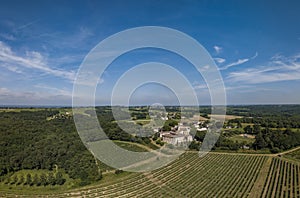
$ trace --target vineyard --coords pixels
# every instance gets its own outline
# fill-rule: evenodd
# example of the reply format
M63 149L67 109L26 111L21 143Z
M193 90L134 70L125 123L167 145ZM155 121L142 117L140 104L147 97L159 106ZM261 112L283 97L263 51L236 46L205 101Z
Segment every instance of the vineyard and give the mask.
M300 197L300 166L296 164L288 162L284 160L281 160L277 158L273 158L272 161L269 174L264 186L264 190L262 196L263 197Z
M253 155L210 153L199 159L197 152L187 152L170 165L154 171L142 174L138 173L134 173L126 174L118 179L101 183L96 185L59 194L50 194L38 197L122 197L300 197L300 178L299 180L300 166L295 162L290 162L276 157L260 155ZM4 194L1 196L10 197L15 197L15 194ZM31 197L34 195L23 195L20 197Z

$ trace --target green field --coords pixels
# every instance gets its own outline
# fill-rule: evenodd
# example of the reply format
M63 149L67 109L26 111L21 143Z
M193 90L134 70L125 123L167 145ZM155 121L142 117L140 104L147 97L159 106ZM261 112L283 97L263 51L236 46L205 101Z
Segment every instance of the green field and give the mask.
M147 152L148 150L144 147L143 146L143 145L134 144L132 143L121 141L113 141L116 145L127 150L137 152Z
M246 137L239 135L235 135L231 137L228 138L231 140L235 142L241 143L245 142L247 144L254 143L255 141L255 139L253 138Z
M28 111L32 112L36 111L47 110L47 108L0 108L0 112L15 112Z
M52 193L48 192L42 193L39 191L35 193L46 195L49 197L300 197L300 182L299 178L300 170L300 164L283 160L275 156L257 155L230 154L210 153L200 158L196 152L187 152L171 164L167 166L154 171L141 174L139 173L122 173L119 175L111 174L105 175L102 180L93 185L82 188L67 191L59 193ZM26 197L32 197L24 191L21 193L3 190L0 195L6 197L15 197L16 194L22 194Z

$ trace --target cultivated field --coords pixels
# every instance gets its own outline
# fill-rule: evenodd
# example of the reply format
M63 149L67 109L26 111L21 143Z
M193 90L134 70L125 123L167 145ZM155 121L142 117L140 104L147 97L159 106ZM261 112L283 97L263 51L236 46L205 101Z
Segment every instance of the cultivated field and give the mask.
M299 181L300 166L298 162L287 161L271 155L258 155L210 153L200 159L197 152L187 152L170 165L154 171L142 174L134 173L123 173L112 179L104 179L99 184L58 194L39 195L39 197L43 196L52 197L252 197L300 197L300 179ZM11 197L15 197L15 194L3 193L0 196ZM34 195L24 195L21 197L31 197Z
M230 115L225 115L225 119L226 121L229 120L240 118L242 118L242 116ZM223 115L209 114L208 116L215 119L220 119L224 116Z

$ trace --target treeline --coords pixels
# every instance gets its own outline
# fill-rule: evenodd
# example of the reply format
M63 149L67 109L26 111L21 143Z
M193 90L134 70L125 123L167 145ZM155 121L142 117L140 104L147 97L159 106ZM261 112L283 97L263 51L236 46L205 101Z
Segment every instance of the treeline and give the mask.
M266 149L270 150L272 153L276 153L293 148L300 145L300 130L292 131L290 128L286 129L277 129L263 128L257 124L252 126L248 125L243 129L243 133L255 135L255 142L249 144L241 142L236 142L229 139L228 137L242 133L238 130L234 130L225 133L221 133L213 149L214 150L218 149L223 150L238 150L246 146L251 149L257 150ZM203 141L205 137L206 133L205 131L197 131L194 137L195 141L190 144L189 148L199 150Z
M117 122L116 122L111 110L109 107L97 107L96 110L97 117L101 127L105 133L107 137L112 140L118 140L125 141L134 142L146 145L152 147L150 138L152 137L153 133L153 129L140 126L140 125L129 122L122 122L123 129L119 126ZM89 131L84 139L88 142L92 142L101 140L106 138L106 137L100 136L98 132L96 130L94 136L92 131ZM87 117L82 116L81 119L85 120L85 124L92 126L93 124L94 123L89 123L89 118ZM84 113L91 114L93 112L88 110Z
M255 124L259 125L263 127L272 128L300 128L300 116L296 116L278 115L271 115L273 116L257 117L247 117L231 120L227 123L244 123Z
M281 115L286 116L292 117L293 116L299 116L300 114L300 105L240 105L238 106L228 106L227 109L227 114L231 115L235 115L247 117L265 117Z
M243 143L238 143L231 140L227 138L224 134L222 134L221 133L212 149L213 150L219 149L220 150L233 150L235 151L240 149L243 145ZM189 146L189 148L195 150L199 150L202 145L202 141L203 142L207 132L205 131L197 131L194 137L195 141L191 142L191 143Z
M266 149L264 148L270 149L271 152L276 153L281 151L284 150L290 149L297 146L300 146L300 133L299 131L295 132L291 131L291 129L281 130L280 129L274 130L267 128L266 128L259 132L256 136L255 141L253 144L253 148L256 149Z
M46 118L54 115L59 112L55 110L44 110L40 111L2 112L0 114L0 177L10 173L13 173L25 169L42 169L53 170L56 165L61 169L62 169L73 179L79 179L79 185L84 185L100 179L102 177L95 162L95 159L82 143L76 131L73 119L72 118L64 119L54 119L47 121Z

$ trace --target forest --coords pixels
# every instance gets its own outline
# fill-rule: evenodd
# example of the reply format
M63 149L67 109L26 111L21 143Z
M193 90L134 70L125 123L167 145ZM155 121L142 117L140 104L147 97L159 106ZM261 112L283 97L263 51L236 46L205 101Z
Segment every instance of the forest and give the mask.
M51 173L56 167L66 173L71 178L78 181L78 185L85 185L97 180L101 179L101 173L98 172L98 168L92 155L86 148L81 141L76 131L73 119L69 118L47 120L46 118L50 117L59 113L58 110L46 109L48 110L32 111L8 112L0 112L0 175L2 180L20 170L49 170ZM27 180L30 184L35 181L35 185L62 184L64 183L61 173L54 175L50 174L30 175L25 175L18 181L24 184Z

